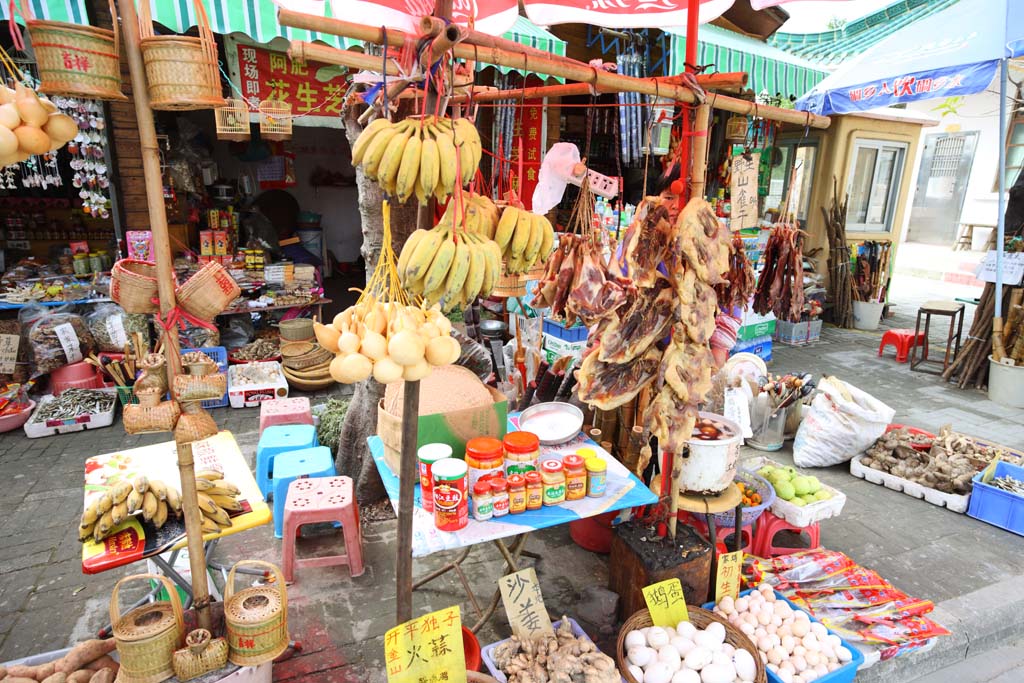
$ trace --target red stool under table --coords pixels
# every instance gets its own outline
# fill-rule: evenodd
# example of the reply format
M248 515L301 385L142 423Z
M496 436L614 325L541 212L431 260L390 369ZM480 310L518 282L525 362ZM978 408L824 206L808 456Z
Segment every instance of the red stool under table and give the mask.
M716 544L719 553L731 552L734 548L732 543L726 543L727 539L734 534L734 526L716 526ZM679 522L692 526L707 539L707 524L700 518L686 511L680 511L676 514ZM754 531L750 525L746 525L741 528L741 551L753 555L756 541Z
M340 565L348 565L352 578L361 575L364 571L361 530L352 479L348 477L336 476L297 479L289 485L284 511L282 557L282 568L285 580L292 583L295 567L318 567ZM314 523L330 523L341 522L345 545L345 553L333 556L299 559L295 558L295 543L301 526Z
M795 527L766 509L758 520L755 536L753 554L760 557L770 558L820 547L820 528L817 522L805 527ZM798 534L807 533L810 543L809 548L778 546L774 545L776 535L784 531L790 531Z
M907 362L910 351L912 347L917 346L927 347L927 338L924 333L920 333L915 336L914 330L908 329L893 329L885 332L882 337L878 352L881 357L886 346L891 345L896 348L896 361L900 363Z

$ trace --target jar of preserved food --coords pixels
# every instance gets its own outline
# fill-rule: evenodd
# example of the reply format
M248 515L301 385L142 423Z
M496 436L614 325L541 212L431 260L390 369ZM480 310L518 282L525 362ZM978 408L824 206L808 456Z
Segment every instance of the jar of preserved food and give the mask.
M574 454L565 456L562 461L563 465L566 484L565 500L569 501L578 500L586 497L587 489L587 476L583 458Z
M557 460L545 460L541 465L541 475L543 483L543 505L547 506L560 504L565 501L566 491L566 484L564 468L562 462Z
M481 481L476 484L473 489L472 507L474 520L479 521L485 521L493 518L493 499L489 482L485 481Z
M538 471L526 473L525 477L527 494L527 510L536 510L541 508L543 504L543 483L541 475Z
M468 484L467 467L464 461L453 458L446 458L433 463L431 470L433 482L433 494L435 525L441 531L458 531L468 525Z
M465 454L465 460L469 469L469 480L471 489L475 487L476 483L482 479L488 479L503 475L504 457L502 442L492 437L477 437L471 439L466 443Z
M508 433L504 438L503 444L504 448L505 470L506 477L515 474L524 475L531 471L537 471L537 464L540 453L540 446L538 437L534 434L529 432L518 431Z
M607 463L599 457L595 456L586 460L585 464L587 472L587 497L601 497L605 494L607 479Z
M431 472L433 464L440 460L453 457L451 447L443 443L430 443L418 448L417 453L422 502L424 510L433 512L433 481Z
M497 477L480 483L489 483L493 500L493 513L495 517L503 516L509 513L510 505L510 500L507 482L503 477Z
M509 510L511 514L518 514L526 511L527 507L527 499L526 480L523 475L512 475L507 479L510 502Z

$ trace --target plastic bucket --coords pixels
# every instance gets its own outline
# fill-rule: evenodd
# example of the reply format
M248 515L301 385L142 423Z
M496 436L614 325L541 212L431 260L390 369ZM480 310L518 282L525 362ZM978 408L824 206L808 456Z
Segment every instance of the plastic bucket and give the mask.
M688 492L717 493L732 485L735 476L739 447L742 440L742 429L735 423L720 415L700 411L699 417L721 425L727 433L721 438L714 440L691 439L687 442L688 454L683 458L679 482L681 489Z
M988 383L988 396L990 400L1001 405L1016 408L1024 408L1024 366L1013 366L996 362L989 356L990 369Z
M612 540L612 523L619 512L614 511L574 521L569 523L570 535L574 542L582 548L592 552L606 554L610 553Z
M872 302L853 301L853 325L855 329L870 331L878 329L885 303Z

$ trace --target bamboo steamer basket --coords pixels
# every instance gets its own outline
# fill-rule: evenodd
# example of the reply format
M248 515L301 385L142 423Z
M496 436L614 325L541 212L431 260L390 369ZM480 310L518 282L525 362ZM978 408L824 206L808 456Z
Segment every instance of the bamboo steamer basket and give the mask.
M140 47L144 60L148 87L152 108L158 110L189 110L225 107L228 103L223 96L218 68L218 57L216 44L202 0L193 0L199 36L155 35L149 4L145 2L139 3Z
M310 369L330 363L335 355L318 344L314 344L310 350L304 353L297 355L290 353L286 356L282 355L282 365L291 369L300 371ZM296 348L289 351L297 350Z
M256 666L273 660L288 647L289 639L287 619L287 597L284 578L279 569L273 564L256 560L243 560L236 563L229 572L225 585L224 602L225 632L229 647L229 662L241 666ZM275 580L274 586L266 585L247 588L235 593L235 572L242 565L260 566L270 570Z
M315 336L313 326L313 320L308 318L294 318L279 323L279 332L281 340L288 342L307 342L313 340Z
M173 663L174 652L181 647L184 630L183 612L176 588L166 577L149 573L129 576L119 580L112 591L109 608L113 634L120 659L120 669L117 680L121 683L158 683L174 676ZM145 604L121 615L118 605L119 590L125 583L140 580L153 580L161 582L170 597L170 602L157 602Z
M690 622L696 627L701 629L705 628L712 622L719 622L726 630L725 642L737 649L744 649L753 657L756 668L754 683L768 683L767 671L758 651L748 637L726 620L708 610L688 605L687 610ZM616 646L616 660L623 679L627 683L640 683L629 673L625 647L625 638L629 632L654 625L648 609L642 609L629 617L620 629Z
M211 321L226 309L234 299L240 295L241 291L236 282L220 263L212 262L205 265L177 289L176 298L181 308L191 315L203 320Z
M112 269L110 287L110 296L112 300L122 306L126 312L142 314L158 312L156 268L154 263L133 259L121 259L115 263Z

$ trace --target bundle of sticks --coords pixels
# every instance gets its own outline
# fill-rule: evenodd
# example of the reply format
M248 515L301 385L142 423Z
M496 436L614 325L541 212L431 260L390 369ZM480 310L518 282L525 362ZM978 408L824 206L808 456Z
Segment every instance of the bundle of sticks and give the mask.
M122 359L115 359L106 355L101 358L92 352L84 361L99 369L109 380L114 382L116 386L132 387L136 379L139 366L142 360L149 351L142 334L138 332L134 332L130 343L124 345ZM162 336L155 349L155 353L161 353L163 346Z
M853 291L850 274L850 252L846 237L846 219L848 196L840 203L838 199L838 189L836 177L833 178L834 186L832 202L829 208L822 207L826 226L829 245L828 263L829 271L829 297L832 302L832 322L842 328L851 329L853 325L852 305Z
M853 296L856 301L883 303L886 297L889 280L889 268L891 249L891 242L883 242L865 241L857 249L856 265L854 279Z
M637 476L642 476L652 457L649 434L644 426L645 416L651 402L651 387L645 387L636 398L617 408L607 411L594 408L586 404L582 406L585 415L583 431L606 450L616 456L628 470Z

